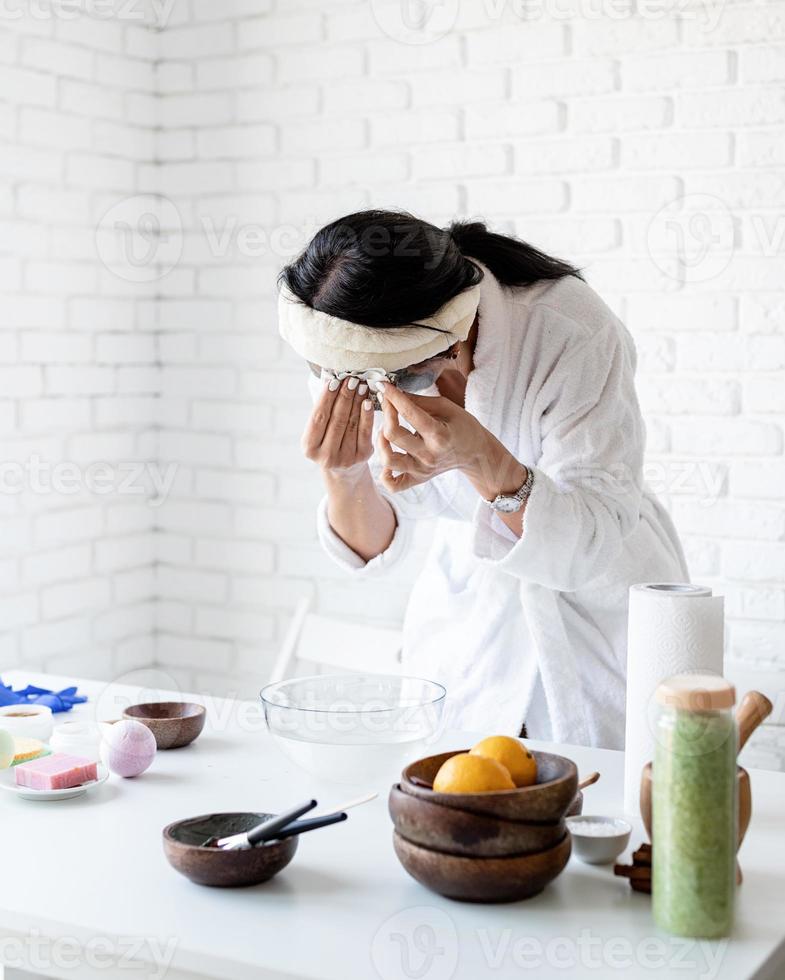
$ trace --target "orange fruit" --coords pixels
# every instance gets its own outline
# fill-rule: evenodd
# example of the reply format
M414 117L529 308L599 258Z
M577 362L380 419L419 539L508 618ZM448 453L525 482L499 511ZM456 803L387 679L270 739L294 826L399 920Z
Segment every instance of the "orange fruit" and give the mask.
M494 760L506 767L516 787L526 787L535 783L537 775L537 765L534 756L518 739L508 736L491 736L482 740L473 747L470 754Z
M434 780L433 787L434 791L446 793L482 793L492 791L515 789L515 785L507 769L496 760L468 753L460 753L447 760L440 768Z

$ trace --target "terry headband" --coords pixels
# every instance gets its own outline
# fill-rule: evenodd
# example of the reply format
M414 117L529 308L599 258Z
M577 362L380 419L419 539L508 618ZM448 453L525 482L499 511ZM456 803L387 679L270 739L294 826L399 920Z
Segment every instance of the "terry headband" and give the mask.
M300 301L286 286L282 286L278 306L280 334L296 352L307 360L324 368L350 372L376 369L391 372L416 364L446 350L454 344L467 339L479 306L480 288L479 283L453 297L432 316L410 325L386 328L374 328L347 321L313 309Z

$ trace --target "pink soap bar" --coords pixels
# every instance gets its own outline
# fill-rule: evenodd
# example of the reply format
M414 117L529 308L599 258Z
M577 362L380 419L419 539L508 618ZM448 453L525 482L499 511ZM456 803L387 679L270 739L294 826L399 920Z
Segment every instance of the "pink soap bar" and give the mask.
M97 763L81 757L60 753L17 765L14 770L17 785L40 790L54 790L72 788L97 779Z

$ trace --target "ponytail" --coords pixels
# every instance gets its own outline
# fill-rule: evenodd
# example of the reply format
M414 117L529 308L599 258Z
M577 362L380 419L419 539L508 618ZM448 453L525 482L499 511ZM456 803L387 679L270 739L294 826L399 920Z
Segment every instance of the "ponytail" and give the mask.
M479 221L455 221L447 228L448 232L464 256L476 259L483 263L502 284L509 286L528 286L543 280L554 280L568 276L583 277L577 268L557 258L551 256L520 240L489 231L485 224Z

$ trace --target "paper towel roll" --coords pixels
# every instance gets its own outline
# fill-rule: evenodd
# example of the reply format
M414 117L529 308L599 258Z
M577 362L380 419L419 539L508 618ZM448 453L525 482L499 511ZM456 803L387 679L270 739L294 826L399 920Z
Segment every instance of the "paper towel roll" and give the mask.
M642 767L653 758L655 713L654 693L661 681L674 674L697 672L723 674L724 602L722 596L714 597L710 588L685 584L649 584L635 585L630 588L627 667L624 809L626 813L637 816L639 812L639 790Z

